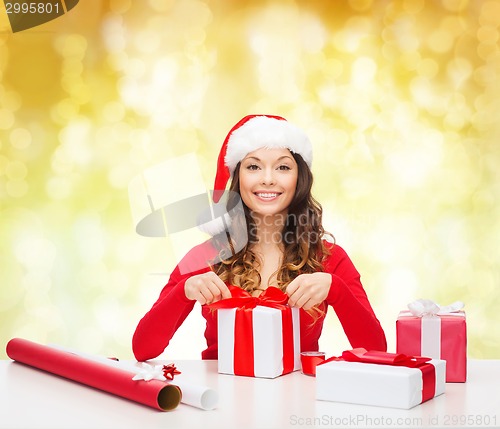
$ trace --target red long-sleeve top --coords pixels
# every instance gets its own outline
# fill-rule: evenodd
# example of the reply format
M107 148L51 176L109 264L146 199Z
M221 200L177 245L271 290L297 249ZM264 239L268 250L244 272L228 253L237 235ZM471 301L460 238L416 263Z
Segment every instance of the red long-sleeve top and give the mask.
M340 246L324 241L331 252L324 263L324 272L332 274L332 281L329 293L325 301L324 312L320 317L312 316L301 308L300 318L301 350L318 351L318 341L321 334L328 306L332 306L352 347L363 347L369 350L386 351L387 346L384 332L369 302L360 280L360 275L346 253ZM140 321L134 334L132 343L134 355L138 361L142 361L155 358L165 350L174 334L193 308L196 301L187 299L184 289L185 281L191 276L209 271L209 262L215 255L216 249L207 241L191 250L175 268L157 300L152 307ZM202 352L202 359L217 359L217 312L210 311L206 306L202 306L202 314L206 320L205 336L208 348Z

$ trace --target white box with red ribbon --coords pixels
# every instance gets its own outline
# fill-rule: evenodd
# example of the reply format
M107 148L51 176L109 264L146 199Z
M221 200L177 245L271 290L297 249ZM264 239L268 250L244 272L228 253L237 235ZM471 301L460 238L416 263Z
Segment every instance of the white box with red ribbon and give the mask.
M267 378L274 378L291 372L300 369L300 328L299 309L291 307L286 304L288 297L277 288L270 287L258 297L253 297L243 290L230 287L233 297L209 305L218 311L218 373Z
M399 354L365 350L361 348L343 352L342 358L328 359L316 367L316 399L321 400L404 409L409 409L424 402L444 393L445 387L446 361L442 360L415 357Z

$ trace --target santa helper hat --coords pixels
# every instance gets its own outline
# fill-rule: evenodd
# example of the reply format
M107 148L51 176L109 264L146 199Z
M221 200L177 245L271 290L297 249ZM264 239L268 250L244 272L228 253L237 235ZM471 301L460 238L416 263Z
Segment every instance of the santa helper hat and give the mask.
M312 148L311 143L305 133L282 117L270 115L248 115L241 119L229 132L224 141L218 158L213 197L215 204L219 201L224 192L228 182L232 176L237 165L247 154L261 148L287 148L292 152L300 155L311 169L312 162Z

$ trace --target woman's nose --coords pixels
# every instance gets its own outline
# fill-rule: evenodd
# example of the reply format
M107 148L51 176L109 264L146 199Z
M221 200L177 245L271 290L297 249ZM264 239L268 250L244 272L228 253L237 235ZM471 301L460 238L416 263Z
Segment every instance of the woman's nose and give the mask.
M270 185L275 184L275 177L273 169L269 168L271 169L263 169L262 172L261 183L263 184Z

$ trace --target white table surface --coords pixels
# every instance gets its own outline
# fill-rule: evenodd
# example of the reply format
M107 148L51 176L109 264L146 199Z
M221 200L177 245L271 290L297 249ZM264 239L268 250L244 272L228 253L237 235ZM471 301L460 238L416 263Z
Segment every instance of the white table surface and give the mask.
M470 360L468 364L468 383L447 383L445 394L409 410L373 407L320 401L315 400L315 378L297 372L274 379L263 379L217 374L217 361L175 361L176 366L183 372L177 379L205 385L217 390L219 395L219 403L216 410L204 411L181 403L174 411L162 412L15 362L5 360L0 362L0 429L71 428L94 429L201 428L205 429L214 428L332 428L348 427L359 428L405 428L500 427L500 360Z

